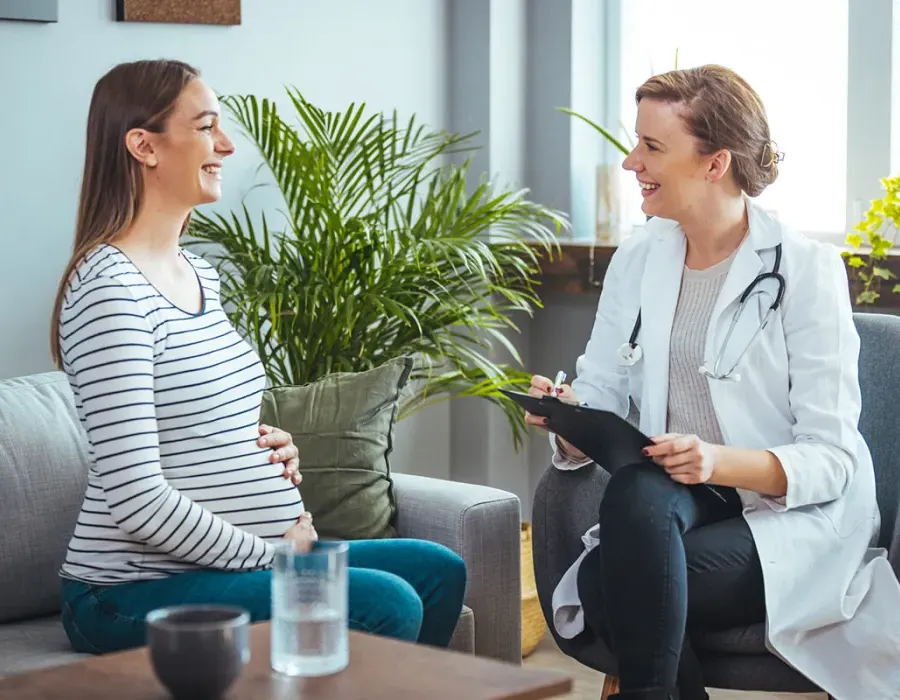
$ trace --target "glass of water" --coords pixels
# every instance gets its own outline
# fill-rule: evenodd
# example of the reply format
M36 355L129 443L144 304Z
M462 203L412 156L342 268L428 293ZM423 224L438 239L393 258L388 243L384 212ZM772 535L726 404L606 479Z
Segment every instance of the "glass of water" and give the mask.
M308 553L297 551L293 542L277 543L272 576L271 665L274 671L291 676L318 676L336 673L347 667L349 660L348 623L348 543L339 541L318 541Z

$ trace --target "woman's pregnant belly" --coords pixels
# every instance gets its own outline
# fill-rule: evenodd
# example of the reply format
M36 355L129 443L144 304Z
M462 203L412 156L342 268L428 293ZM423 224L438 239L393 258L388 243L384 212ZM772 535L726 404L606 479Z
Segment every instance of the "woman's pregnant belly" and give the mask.
M208 436L196 436L196 440L188 441L193 449L186 449L187 444L161 445L161 460L164 476L173 487L195 502L236 526L264 538L280 538L298 519L305 509L298 488L283 476L284 463L270 461L273 449L258 446L259 431L253 426L237 432Z

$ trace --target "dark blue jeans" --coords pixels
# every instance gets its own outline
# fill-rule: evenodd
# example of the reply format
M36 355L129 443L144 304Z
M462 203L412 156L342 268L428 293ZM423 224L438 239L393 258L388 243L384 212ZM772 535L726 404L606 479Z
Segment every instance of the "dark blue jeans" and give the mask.
M466 568L462 559L447 548L427 541L407 539L387 539L349 542L349 625L351 629L442 647L448 646L462 609L466 588ZM62 586L62 622L74 651L100 654L145 645L145 616L155 608L184 604L221 604L238 606L247 610L253 622L271 619L271 571L243 572L201 570L174 575L167 578L115 585L92 585L65 579Z
M686 486L673 481L662 468L650 462L625 467L613 473L599 509L599 544L585 557L579 569L578 587L588 628L604 640L617 659L622 698L663 698L678 690L681 700L706 700L701 668L690 642L692 632L743 626L765 621L765 599L761 565L752 535L742 515L742 504L735 489L716 487L722 498L703 486Z

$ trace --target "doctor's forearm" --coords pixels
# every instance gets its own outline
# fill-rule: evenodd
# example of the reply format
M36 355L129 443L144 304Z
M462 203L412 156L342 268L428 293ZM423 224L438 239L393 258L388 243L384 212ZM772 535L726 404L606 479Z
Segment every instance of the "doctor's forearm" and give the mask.
M787 491L787 477L779 459L769 451L758 449L741 449L717 444L715 462L710 480L711 484L733 487L756 492L774 498L784 497Z

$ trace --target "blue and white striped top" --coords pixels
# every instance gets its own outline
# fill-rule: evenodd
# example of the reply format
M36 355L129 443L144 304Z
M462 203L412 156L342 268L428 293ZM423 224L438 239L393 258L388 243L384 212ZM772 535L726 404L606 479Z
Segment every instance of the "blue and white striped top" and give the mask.
M237 334L220 305L218 274L205 260L182 249L182 254L194 268L202 289L202 309L196 315L176 307L158 292L121 250L104 244L87 256L69 282L61 309L60 334L62 360L89 443L90 469L85 497L60 575L100 585L165 577L178 572L200 568L240 571L268 567L274 555L270 540L280 539L304 510L297 486L283 477L283 464L270 462L271 449L257 446L260 405L266 377L255 351Z

